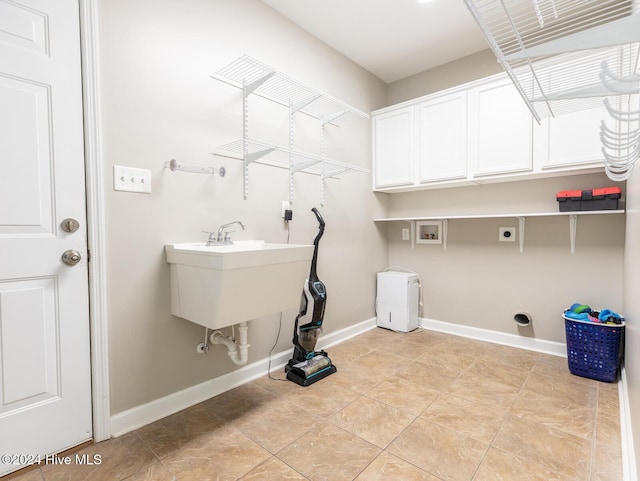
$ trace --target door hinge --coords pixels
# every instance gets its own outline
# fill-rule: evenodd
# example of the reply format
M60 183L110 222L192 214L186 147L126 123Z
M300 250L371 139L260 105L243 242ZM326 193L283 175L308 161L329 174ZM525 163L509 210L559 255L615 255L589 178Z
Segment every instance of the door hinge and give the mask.
M87 262L90 262L91 260L91 253L90 249L87 249Z

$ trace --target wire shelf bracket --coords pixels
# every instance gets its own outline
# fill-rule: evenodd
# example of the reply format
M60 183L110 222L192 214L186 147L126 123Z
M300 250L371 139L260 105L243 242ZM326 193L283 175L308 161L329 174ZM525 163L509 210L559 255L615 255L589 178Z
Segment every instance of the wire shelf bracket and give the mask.
M277 149L274 147L271 147L251 153L246 153L244 157L247 165L253 162L257 162L260 159L268 156Z

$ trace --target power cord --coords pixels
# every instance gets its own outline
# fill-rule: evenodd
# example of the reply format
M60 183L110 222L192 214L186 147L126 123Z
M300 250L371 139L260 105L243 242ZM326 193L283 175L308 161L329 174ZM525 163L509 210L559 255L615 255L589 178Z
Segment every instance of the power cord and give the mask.
M290 224L289 226L290 220L285 220L285 222L287 230L287 238L286 243L289 244L290 242Z
M279 319L279 325L277 334L276 339L268 355L268 375L269 379L277 381L286 381L288 379L276 378L271 375L271 370L272 354L278 343L281 331L282 325L283 312L280 312ZM290 219L285 219L285 223L287 230L287 238L286 243L289 244L290 240L290 224L289 226Z
M276 347L278 343L281 331L282 323L282 317L284 313L280 312L279 321L279 325L277 334L276 339L269 353L268 358L268 375L269 379L277 381L287 381L287 379L277 378L273 377L271 373L271 364L272 360L271 358L273 351Z

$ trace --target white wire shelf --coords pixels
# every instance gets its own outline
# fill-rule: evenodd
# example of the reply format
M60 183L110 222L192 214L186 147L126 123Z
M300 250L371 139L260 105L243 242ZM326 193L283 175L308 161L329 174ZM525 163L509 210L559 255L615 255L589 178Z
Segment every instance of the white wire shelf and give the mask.
M244 164L244 198L247 199L249 194L249 165L254 162L289 169L289 201L294 202L294 175L299 172L315 174L321 177L320 187L321 203L324 206L325 190L325 180L347 172L370 172L368 170L324 157L324 129L326 124L337 125L338 121L352 116L368 119L369 115L327 94L309 86L245 54L218 71L213 78L242 89L243 111L243 126L242 139L231 142L220 147L216 154L243 160ZM289 108L289 148L270 144L249 137L249 99L253 94ZM294 117L300 113L305 114L319 120L319 145L320 155L305 153L294 150Z
M600 77L603 62L607 63L610 71L621 77L632 76L638 72L640 36L640 14L634 0L464 0L497 57L537 120L569 111L574 111L593 106L591 99L621 94L602 84Z
M281 167L289 169L292 174L300 172L324 176L324 178L334 177L347 172L353 172L370 173L368 169L355 166L312 154L300 152L254 139L240 139L219 147L217 154L228 156L227 153L236 154L232 157L245 161L247 165L253 162Z
M334 123L339 119L354 116L368 119L369 115L327 94L305 84L247 55L243 55L217 72L211 77L239 88L246 89L248 94L252 93L320 120L324 123Z

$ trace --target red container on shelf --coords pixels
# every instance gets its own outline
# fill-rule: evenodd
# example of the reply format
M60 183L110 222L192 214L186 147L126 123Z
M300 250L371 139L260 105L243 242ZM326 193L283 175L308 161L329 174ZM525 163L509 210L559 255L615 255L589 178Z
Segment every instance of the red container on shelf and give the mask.
M621 197L621 189L618 187L608 187L588 190L569 190L559 192L556 196L560 212L603 210L614 210L618 208L618 201Z
M562 212L573 211L580 211L581 209L582 190L568 190L559 192L556 196L556 200L558 201L559 209Z

